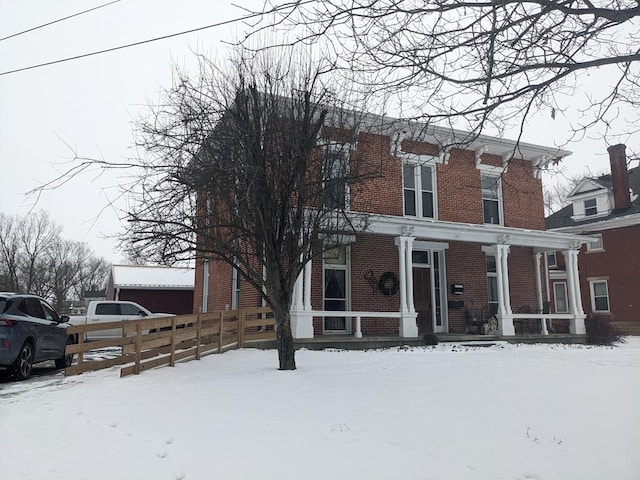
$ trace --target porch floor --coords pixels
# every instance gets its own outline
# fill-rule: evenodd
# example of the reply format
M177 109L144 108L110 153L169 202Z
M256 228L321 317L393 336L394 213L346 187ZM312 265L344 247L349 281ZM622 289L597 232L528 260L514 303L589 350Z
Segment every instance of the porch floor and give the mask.
M296 349L320 350L330 348L348 350L363 350L395 347L404 345L413 346L421 346L425 344L422 338L403 338L396 336L365 336L361 338L357 338L351 335L343 335L333 334L307 339L293 339ZM500 336L446 333L437 333L437 338L440 343L454 342L480 346L499 342L532 344L537 343L543 343L586 344L586 335L562 334L551 334L547 335L535 334L528 334L505 337ZM258 348L275 348L275 340L252 342L250 346Z

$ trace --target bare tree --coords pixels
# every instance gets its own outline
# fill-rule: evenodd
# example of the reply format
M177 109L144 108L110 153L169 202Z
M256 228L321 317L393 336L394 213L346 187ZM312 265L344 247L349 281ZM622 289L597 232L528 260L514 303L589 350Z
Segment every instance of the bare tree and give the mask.
M83 285L98 286L104 288L109 267L105 260L94 257L87 243L66 240L61 237L61 227L51 220L46 212L40 211L24 217L7 215L0 212L0 290L34 293L50 300L60 312L65 302L74 299L80 299Z
M367 88L380 92L397 94L399 104L423 119L448 122L477 133L490 126L500 134L506 127L519 126L521 130L530 113L546 110L551 118L582 102L572 96L588 74L605 71L609 77L595 90L590 90L582 108L577 107L580 118L573 126L573 139L579 138L593 126L602 127L605 135L612 129L623 137L638 131L635 113L639 103L640 31L638 21L640 6L637 0L525 0L441 0L427 1L405 0L325 0L315 1L266 2L261 21L254 25L247 37L275 28L290 33L280 44L319 43L325 51L335 52L337 62ZM625 118L620 112L626 107L631 116Z
M18 237L17 217L10 216L0 213L0 267L0 282L0 290L18 292L20 288L18 273L20 258L20 249Z
M259 292L274 311L280 369L296 369L290 315L294 285L305 264L330 244L316 241L323 235L350 234L367 228L367 217L348 212L348 189L358 183L381 174L380 167L350 158L349 150L361 127L360 115L335 94L331 84L326 83L322 62L315 63L301 57L277 58L271 53L250 58L240 55L226 69L200 56L200 73L194 78L178 71L173 85L161 103L153 108L150 117L140 124L141 143L148 155L143 159L128 218L128 254L168 264L198 256L235 267L242 277Z

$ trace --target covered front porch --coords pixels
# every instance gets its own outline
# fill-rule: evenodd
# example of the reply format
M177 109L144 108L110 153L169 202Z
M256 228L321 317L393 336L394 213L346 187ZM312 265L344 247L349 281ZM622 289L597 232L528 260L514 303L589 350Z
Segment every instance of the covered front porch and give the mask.
M381 217L376 220L367 234L392 239L397 252L397 274L390 286L399 297L398 308L394 311L361 308L325 309L326 302L319 308L312 308L312 262L307 263L296 284L291 314L294 339L308 339L322 337L336 337L330 333L314 331L314 319L342 319L349 328L344 333L356 339L366 338L372 322L386 324L388 332L381 336L408 339L420 339L425 332L432 332L438 335L459 333L459 321L454 329L452 319L467 318L471 309L468 301L457 299L464 298L465 284L457 284L456 269L464 268L464 259L459 259L460 245L478 248L490 259L488 272L489 288L488 301L479 309L481 317L474 332L487 338L529 337L555 337L557 325L568 325L568 335L581 335L585 333L584 318L579 283L577 261L578 248L591 237L489 225L465 224L427 219L411 219L395 217ZM547 277L546 251L561 252L564 256L567 272L567 296L568 312L558 313L549 308L551 300ZM527 271L535 278L526 297L532 300L525 305L512 302L512 288L518 289L524 273L517 268L522 264L522 250L529 251ZM519 248L519 258L510 268L509 256L513 248ZM416 298L416 293L422 290L414 282L423 282L427 287L425 298ZM469 284L466 288L478 291L488 287ZM353 237L348 241L354 244L358 240ZM355 264L360 258L354 258L350 261ZM421 306L426 301L427 308Z

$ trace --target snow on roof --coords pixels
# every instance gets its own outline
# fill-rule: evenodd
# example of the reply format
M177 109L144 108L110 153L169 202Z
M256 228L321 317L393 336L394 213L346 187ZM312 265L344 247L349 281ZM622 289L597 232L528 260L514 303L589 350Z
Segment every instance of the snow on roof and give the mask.
M194 268L181 268L162 266L112 265L112 272L113 283L115 288L132 287L150 287L157 288L161 287L174 288L194 288Z

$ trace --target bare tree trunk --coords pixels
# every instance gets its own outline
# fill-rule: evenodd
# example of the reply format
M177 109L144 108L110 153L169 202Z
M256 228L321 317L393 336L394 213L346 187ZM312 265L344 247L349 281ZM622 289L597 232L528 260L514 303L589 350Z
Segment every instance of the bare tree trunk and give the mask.
M283 310L273 310L276 318L276 331L277 345L279 360L279 370L296 370L295 355L295 351L291 327L290 313L288 309Z

